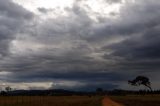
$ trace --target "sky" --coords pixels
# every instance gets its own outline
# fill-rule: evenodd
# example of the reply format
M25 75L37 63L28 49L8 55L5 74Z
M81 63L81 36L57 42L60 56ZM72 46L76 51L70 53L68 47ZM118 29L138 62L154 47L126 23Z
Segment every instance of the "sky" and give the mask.
M7 86L10 86L14 89L59 89L82 90L94 90L99 87L106 89L130 89L134 90L139 88L128 85L127 81L134 78L139 75L147 76L151 80L153 89L160 89L160 30L160 1L156 0L0 0L0 88L3 89Z

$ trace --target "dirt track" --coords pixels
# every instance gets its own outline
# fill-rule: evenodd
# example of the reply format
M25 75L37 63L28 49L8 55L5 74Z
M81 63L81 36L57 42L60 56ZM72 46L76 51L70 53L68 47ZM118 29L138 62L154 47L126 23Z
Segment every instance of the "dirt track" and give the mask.
M125 106L123 105L118 103L112 100L108 97L105 97L102 101L102 105L105 106Z

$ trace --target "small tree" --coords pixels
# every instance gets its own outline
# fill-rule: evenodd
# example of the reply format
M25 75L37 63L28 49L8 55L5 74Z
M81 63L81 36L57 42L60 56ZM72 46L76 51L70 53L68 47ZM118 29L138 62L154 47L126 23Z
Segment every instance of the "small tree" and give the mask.
M12 88L8 86L4 88L6 89L5 90L8 92L12 90Z
M137 76L134 80L130 80L129 79L128 84L130 84L134 86L138 86L143 85L150 89L152 92L151 84L148 77L142 76Z

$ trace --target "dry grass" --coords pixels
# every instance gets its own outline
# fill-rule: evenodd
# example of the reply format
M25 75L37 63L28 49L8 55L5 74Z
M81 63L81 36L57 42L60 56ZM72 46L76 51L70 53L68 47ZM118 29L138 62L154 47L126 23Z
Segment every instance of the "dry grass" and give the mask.
M140 96L133 95L130 95L126 96L114 96L110 97L111 99L117 102L124 104L126 106L160 106L160 95L150 95L146 96L148 95Z
M80 96L44 96L46 97L42 96L15 96L11 97L7 96L2 96L4 97L0 97L0 106L101 106L101 102L102 98L97 96L97 97Z

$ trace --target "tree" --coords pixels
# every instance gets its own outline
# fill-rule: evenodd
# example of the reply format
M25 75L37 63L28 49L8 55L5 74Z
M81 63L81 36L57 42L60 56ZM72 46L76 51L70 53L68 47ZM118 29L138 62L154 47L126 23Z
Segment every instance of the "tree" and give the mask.
M98 88L97 87L96 92L100 93L98 92L103 92L103 89L102 88Z
M96 90L96 94L100 95L104 95L102 94L104 93L102 88L97 88Z
M152 92L151 84L149 78L145 76L137 76L134 80L130 80L129 79L128 84L130 84L134 86L138 86L143 85L150 89Z
M6 89L5 90L8 92L12 90L12 88L8 86L4 88Z
M1 95L5 96L6 95L8 94L4 91L1 91L0 94Z

